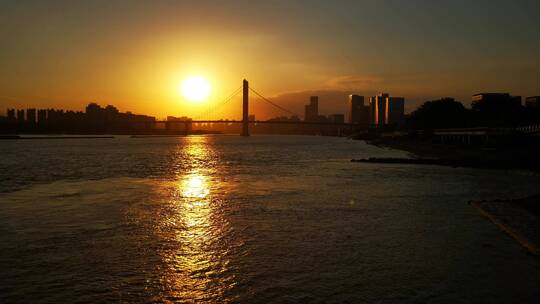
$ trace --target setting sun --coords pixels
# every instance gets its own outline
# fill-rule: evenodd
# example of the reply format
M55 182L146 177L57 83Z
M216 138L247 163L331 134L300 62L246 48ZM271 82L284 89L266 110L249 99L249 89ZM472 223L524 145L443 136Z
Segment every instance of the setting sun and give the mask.
M183 81L181 87L181 92L184 97L189 101L198 102L206 100L210 96L211 90L211 86L208 80L203 77L199 76L190 76Z

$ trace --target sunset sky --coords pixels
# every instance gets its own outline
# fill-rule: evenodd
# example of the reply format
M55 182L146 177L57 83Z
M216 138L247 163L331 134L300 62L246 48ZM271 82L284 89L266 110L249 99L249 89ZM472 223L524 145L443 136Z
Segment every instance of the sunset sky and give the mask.
M92 100L103 105L114 104L121 110L158 116L195 116L211 104L217 103L239 87L243 78L247 78L256 90L284 106L301 114L310 94L320 94L320 109L325 114L344 112L347 94L356 93L368 96L381 91L406 98L408 112L427 99L451 96L468 103L472 94L484 91L507 92L523 96L540 95L540 1L501 1L497 0L457 1L414 0L410 1L159 1L47 1L1 0L0 5L0 114L8 107L51 107L80 110ZM180 84L188 75L202 75L212 83L211 101L195 104L184 101L179 91ZM254 112L260 119L283 114L265 107L254 99ZM224 117L240 117L240 105L224 110Z

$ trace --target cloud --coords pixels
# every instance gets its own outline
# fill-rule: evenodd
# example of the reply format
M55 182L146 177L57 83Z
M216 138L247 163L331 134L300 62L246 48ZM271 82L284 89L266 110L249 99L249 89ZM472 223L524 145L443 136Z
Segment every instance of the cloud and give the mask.
M406 112L411 112L426 101L431 100L447 96L443 93L444 90L429 83L428 79L424 75L412 74L393 74L383 77L368 75L346 75L328 78L321 80L316 87L312 89L288 92L284 92L271 97L267 96L271 101L297 114L302 117L304 116L304 106L309 103L310 96L319 96L319 113L325 115L342 113L343 114L347 113L348 96L351 94L357 94L365 97L365 104L367 105L370 96L374 96L380 92L384 92L394 96L405 97L405 108ZM278 116L289 115L288 113L275 109L271 106L260 102L253 102L253 109L257 116L262 119ZM453 96L460 100L461 96Z
M310 96L319 96L319 113L323 115L343 113L347 112L348 95L353 94L358 94L366 96L366 104L368 96L372 96L377 93L376 89L382 86L383 80L378 77L367 75L345 75L332 78L321 82L318 88L314 89L282 93L269 98L273 102L301 116L304 116L304 106L309 103ZM270 107L256 103L255 104L254 112L261 113L261 116L270 116L280 114L279 111L275 111Z
M378 77L366 75L345 75L347 76L342 76L331 79L327 82L327 85L334 88L343 88L349 90L353 89L358 90L364 90L368 89L370 90L374 88L383 84L383 79Z
M338 114L345 114L348 110L347 105L348 97L352 92L343 90L332 90L322 89L320 90L310 90L295 92L291 92L278 95L269 99L279 105L302 116L304 115L304 106L309 103L309 96L319 96L319 111L321 115ZM411 97L405 96L405 109L407 113L412 111L426 101L444 97L437 95L422 95ZM272 112L268 109L257 106L257 112L265 114L260 117L268 116L268 118L275 116L288 115L287 113ZM376 91L367 91L354 92L365 97L365 104L368 104L369 97L379 93Z

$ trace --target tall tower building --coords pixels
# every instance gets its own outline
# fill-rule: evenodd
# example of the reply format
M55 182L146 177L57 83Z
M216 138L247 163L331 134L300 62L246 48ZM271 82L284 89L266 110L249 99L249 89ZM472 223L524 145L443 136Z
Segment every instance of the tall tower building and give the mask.
M365 106L364 100L364 96L357 95L349 95L348 108L348 123L359 124L368 124L370 115L369 114L369 106Z
M405 102L403 97L389 97L386 99L385 116L385 125L399 125L404 123L404 106Z
M43 109L39 109L41 110L38 110L37 118L38 124L40 124L42 125L46 123L47 117L47 111Z
M311 96L310 99L310 104L305 106L305 121L316 121L318 118L318 96Z
M398 125L404 123L404 107L405 101L403 97L390 97L389 94L381 93L376 96L370 97L370 123L375 126L390 125Z
M16 120L15 109L9 109L8 108L7 113L8 120L13 121L15 121Z
M20 123L24 123L25 121L25 111L23 110L17 110L17 121Z
M379 126L383 125L385 121L386 109L386 99L390 96L385 93L381 93L375 96L370 97L370 123L373 125Z
M30 124L36 124L36 109L27 109L26 114L26 121Z

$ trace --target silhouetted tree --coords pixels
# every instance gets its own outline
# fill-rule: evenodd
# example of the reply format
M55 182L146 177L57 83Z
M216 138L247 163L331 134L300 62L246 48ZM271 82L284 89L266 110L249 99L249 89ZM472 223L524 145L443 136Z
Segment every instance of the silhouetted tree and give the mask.
M450 128L457 128L468 127L470 124L470 110L466 109L461 103L456 101L452 98L442 98L444 99L430 101L426 102L410 115L410 123L412 128L418 130L426 130Z

